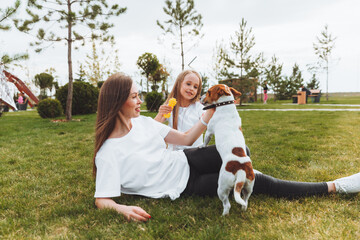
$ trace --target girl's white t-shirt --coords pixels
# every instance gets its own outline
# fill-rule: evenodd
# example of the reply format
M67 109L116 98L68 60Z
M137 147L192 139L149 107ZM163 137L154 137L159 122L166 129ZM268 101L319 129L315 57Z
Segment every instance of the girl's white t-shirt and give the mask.
M164 140L171 128L148 117L140 116L132 119L132 128L128 134L120 138L112 138L106 140L96 155L95 162L97 169L95 198L108 197L116 197L121 195L121 193L128 194L140 195L153 198L169 197L173 200L179 197L184 190L188 181L190 169L185 154L181 151L173 151L166 148L166 144Z
M187 107L179 107L178 118L178 125L177 130L182 132L186 132L187 131L196 124L196 122L200 119L202 115L205 111L203 110L204 106L198 101L192 104L191 104ZM203 143L203 135L201 135L194 143L192 146L188 146L174 145L169 144L169 149L176 150L182 150L188 148L201 146ZM173 127L173 117L171 112L171 116L168 120L168 124L172 129Z

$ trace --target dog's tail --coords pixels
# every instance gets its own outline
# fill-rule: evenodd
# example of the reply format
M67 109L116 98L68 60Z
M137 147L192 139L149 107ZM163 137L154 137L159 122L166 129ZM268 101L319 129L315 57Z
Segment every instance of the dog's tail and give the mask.
M243 170L241 169L236 172L235 177L236 177L234 187L234 195L235 201L239 204L243 206L246 206L246 202L241 198L241 192L245 183L246 179L246 172Z

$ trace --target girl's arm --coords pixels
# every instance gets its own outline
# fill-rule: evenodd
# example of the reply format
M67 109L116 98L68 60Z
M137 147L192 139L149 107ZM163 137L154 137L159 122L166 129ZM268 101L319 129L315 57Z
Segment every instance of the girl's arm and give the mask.
M179 145L191 146L200 136L204 131L208 125L204 125L205 122L207 124L210 120L212 116L215 111L215 109L210 109L205 112L203 116L201 117L202 121L200 120L190 129L184 133L176 130L175 129L171 129L167 136L165 137L165 141L168 143L172 144Z
M125 216L125 218L129 221L133 220L134 221L148 221L151 217L148 213L141 208L136 206L130 206L118 204L113 200L110 198L96 198L95 200L95 204L97 208L102 209L107 208L116 210L119 213Z
M167 119L162 116L165 114L171 113L172 109L170 106L166 105L162 105L159 107L159 111L158 113L154 119L159 122L163 123L163 122Z

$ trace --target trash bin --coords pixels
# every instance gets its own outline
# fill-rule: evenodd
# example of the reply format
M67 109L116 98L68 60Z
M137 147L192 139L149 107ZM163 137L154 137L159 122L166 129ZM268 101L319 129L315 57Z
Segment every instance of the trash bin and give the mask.
M299 91L297 92L298 94L298 104L306 104L306 91Z
M297 103L298 101L298 96L297 95L293 95L292 98L292 103Z

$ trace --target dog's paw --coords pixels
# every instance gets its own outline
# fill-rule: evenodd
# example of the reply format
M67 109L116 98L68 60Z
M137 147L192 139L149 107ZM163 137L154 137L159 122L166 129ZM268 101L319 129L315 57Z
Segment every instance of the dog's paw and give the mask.
M224 207L223 211L222 216L225 216L229 214L230 206L228 207Z
M241 208L242 211L246 211L247 209L247 205L242 205Z

